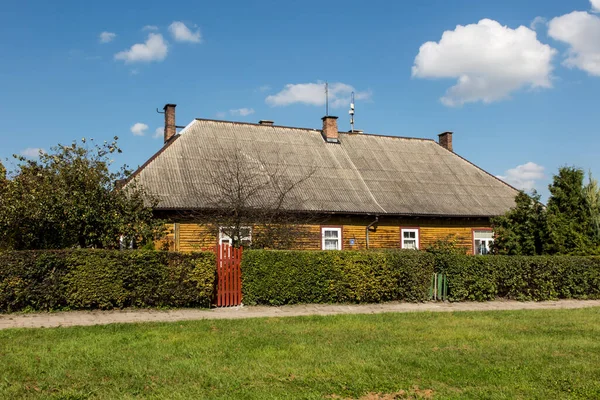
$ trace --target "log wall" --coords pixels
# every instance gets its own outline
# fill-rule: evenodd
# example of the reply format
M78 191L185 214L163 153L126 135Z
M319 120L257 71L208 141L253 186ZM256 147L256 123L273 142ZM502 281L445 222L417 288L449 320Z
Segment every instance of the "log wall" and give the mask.
M423 250L441 240L451 240L471 254L473 250L472 230L480 228L490 228L489 218L380 218L379 223L369 231L369 249L397 249L401 247L401 240L400 233L402 228L419 228L419 248ZM296 241L292 249L305 250L321 250L321 226L333 226L342 228L342 245L344 250L366 250L366 226L374 221L374 217L350 216L343 217L334 216L326 218L321 225L302 225L302 234ZM218 234L215 228L187 221L168 224L169 234L160 244L167 243L170 250L187 252L212 249L217 243ZM260 229L260 225L256 225L252 228L256 231Z

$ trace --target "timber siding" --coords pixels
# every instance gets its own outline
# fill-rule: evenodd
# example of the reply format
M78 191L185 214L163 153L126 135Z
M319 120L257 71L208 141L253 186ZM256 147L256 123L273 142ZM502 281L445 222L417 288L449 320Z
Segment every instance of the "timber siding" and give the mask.
M473 254L473 229L489 229L490 225L489 220L484 218L465 219L461 218L452 219L444 218L387 218L379 221L376 230L369 231L369 249L401 249L401 228L419 228L419 249L424 250L438 241L451 239L459 246L465 249L469 254ZM349 216L347 217L331 217L321 225L303 225L304 234L296 240L293 250L321 250L321 226L334 226L342 228L342 246L344 250L366 250L366 226L375 219L358 216ZM175 223L169 223L167 227L169 233L165 240L157 243L157 247L162 246L167 243L169 250L187 252L213 249L217 243L218 233L211 227L188 221ZM260 224L252 226L254 231L260 230Z

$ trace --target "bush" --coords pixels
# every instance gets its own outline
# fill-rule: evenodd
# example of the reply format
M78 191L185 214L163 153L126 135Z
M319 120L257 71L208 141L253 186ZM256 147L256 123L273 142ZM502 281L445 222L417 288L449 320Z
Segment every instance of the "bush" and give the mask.
M368 303L396 300L413 301L423 301L427 299L430 282L434 269L434 257L427 253L411 251L393 251L371 252L347 251L291 251L249 250L244 252L242 263L242 285L244 304L264 304L277 305L301 303L337 303L341 302Z
M0 253L0 311L75 309L107 309L133 306L138 307L170 307L209 306L213 298L215 275L215 255L211 252L186 254L146 251L74 250L54 251L9 251Z
M475 256L437 255L436 260L436 268L438 272L446 272L448 281L448 293L450 301L464 301L468 300L479 301L491 300L499 297L524 301L529 300L537 301L569 298L578 299L600 298L600 257L556 256Z

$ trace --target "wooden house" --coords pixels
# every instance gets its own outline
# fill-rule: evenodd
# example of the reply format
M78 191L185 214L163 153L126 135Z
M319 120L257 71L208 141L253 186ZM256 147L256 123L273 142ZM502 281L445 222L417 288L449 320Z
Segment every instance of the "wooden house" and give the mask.
M292 248L317 250L322 249L409 248L424 249L438 241L450 238L473 254L486 253L494 237L490 227L490 218L504 213L513 206L517 190L455 153L452 147L452 132L441 133L438 140L379 135L360 132L338 132L336 116L323 117L322 129L310 129L275 125L272 121L262 121L256 124L202 119L196 119L184 128L175 125L175 104L166 104L164 146L133 174L133 178L159 199L155 213L169 222L169 245L172 250L191 251L210 247L230 239L216 228L194 220L194 216L215 208L206 198L227 178L222 174L223 166L233 154L241 155L248 163L248 168L267 173L274 170L290 180L306 177L303 182L292 190L294 204L284 205L293 213L319 215L319 222L304 227L308 233L293 244ZM255 221L247 227L247 242L251 244L253 233L261 228L261 221ZM265 199L273 194L264 192Z

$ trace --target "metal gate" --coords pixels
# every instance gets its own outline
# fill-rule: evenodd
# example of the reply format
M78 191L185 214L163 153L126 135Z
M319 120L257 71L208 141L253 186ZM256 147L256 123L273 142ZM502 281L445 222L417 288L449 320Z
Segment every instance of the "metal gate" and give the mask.
M217 298L214 304L219 307L242 305L241 272L242 247L236 248L227 243L222 243L217 246Z

